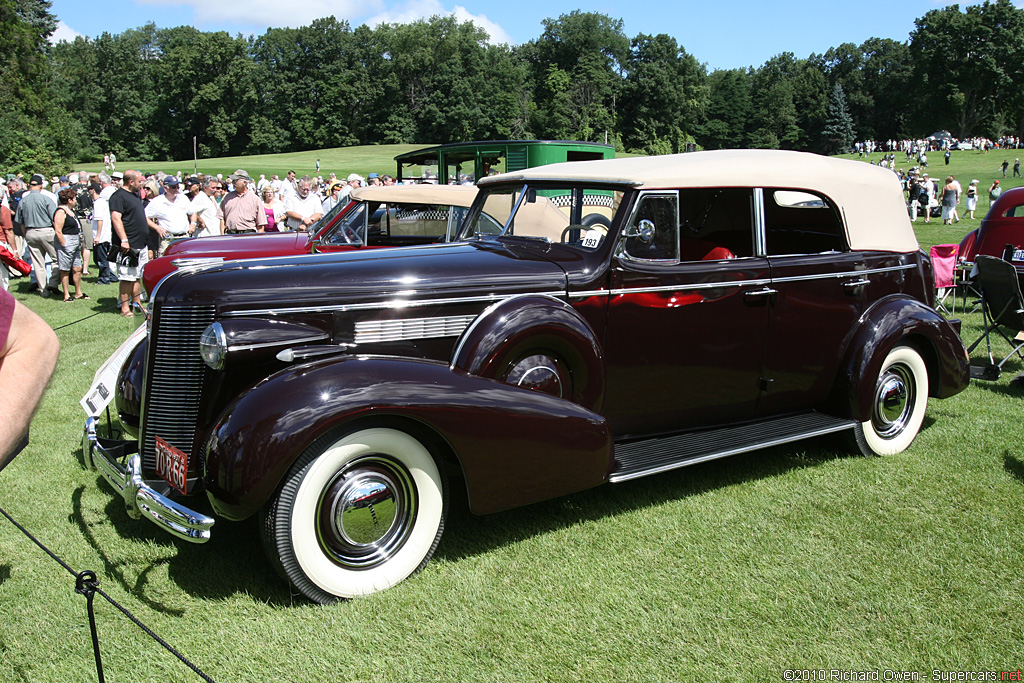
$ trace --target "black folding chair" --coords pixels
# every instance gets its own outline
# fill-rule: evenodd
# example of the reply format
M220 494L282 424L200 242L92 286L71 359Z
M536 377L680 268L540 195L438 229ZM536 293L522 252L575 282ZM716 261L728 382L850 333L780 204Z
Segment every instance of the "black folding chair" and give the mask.
M978 379L995 380L1000 376L1002 366L1015 353L1023 359L1024 340L1013 339L1004 332L1002 327L1012 331L1016 338L1024 329L1024 302L1016 269L1011 263L991 256L979 255L976 260L977 272L977 282L981 290L985 328L981 336L970 345L969 353L984 339L986 341L990 364L986 366L971 366L971 376ZM994 359L990 337L995 330L1013 349L997 364Z

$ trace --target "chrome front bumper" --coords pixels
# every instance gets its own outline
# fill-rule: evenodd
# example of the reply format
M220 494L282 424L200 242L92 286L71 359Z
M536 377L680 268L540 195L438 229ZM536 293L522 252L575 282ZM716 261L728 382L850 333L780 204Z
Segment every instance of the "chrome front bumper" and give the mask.
M141 458L133 442L111 440L97 437L96 428L98 420L95 416L86 419L82 444L82 450L85 461L100 473L107 482L123 497L128 515L135 519L145 517L172 535L194 543L203 543L209 540L214 518L193 511L157 492L143 481L141 474ZM124 456L124 466L119 462ZM134 451L125 457L129 449Z

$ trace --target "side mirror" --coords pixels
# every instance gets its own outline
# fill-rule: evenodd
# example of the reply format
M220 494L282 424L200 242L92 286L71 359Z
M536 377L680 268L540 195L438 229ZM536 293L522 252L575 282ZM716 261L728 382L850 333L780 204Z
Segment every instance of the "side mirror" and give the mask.
M635 225L631 225L624 231L623 236L627 238L637 238L646 244L650 244L654 238L656 230L654 223L648 219L642 219Z

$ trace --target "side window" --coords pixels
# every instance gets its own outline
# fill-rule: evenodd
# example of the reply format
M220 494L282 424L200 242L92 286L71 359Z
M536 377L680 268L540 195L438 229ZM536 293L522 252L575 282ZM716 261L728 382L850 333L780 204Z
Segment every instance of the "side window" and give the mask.
M1008 209L1004 212L1003 217L1010 218L1020 218L1024 217L1024 205L1018 205Z
M842 219L836 207L825 197L803 191L766 188L764 192L765 236L767 256L840 252L847 250Z
M630 258L641 260L678 261L679 230L677 194L673 192L662 194L648 194L641 196L626 231L627 236L623 245L623 252Z
M342 217L323 237L323 243L332 246L361 243L365 239L364 234L367 212L367 208L365 202L361 202L351 211Z
M394 236L412 236L437 238L444 235L447 231L450 207L443 205L426 205L397 204L389 206L388 213L389 219L389 235Z
M680 234L680 261L706 261L754 256L754 217L753 190L749 188L696 188L679 190Z

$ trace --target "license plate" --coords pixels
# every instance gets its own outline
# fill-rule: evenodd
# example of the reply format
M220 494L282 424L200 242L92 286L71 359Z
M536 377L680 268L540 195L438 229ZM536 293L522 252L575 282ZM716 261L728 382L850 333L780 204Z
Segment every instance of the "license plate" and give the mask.
M1015 249L1013 256L1013 261L1024 261L1024 249Z
M188 454L176 448L157 435L155 439L156 451L156 471L169 485L182 493L186 493L186 477L188 461Z

